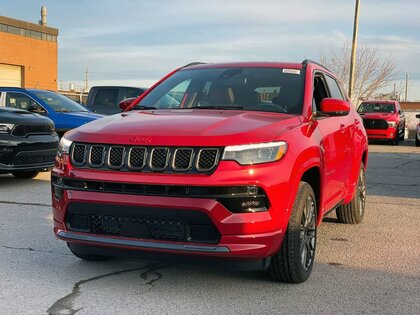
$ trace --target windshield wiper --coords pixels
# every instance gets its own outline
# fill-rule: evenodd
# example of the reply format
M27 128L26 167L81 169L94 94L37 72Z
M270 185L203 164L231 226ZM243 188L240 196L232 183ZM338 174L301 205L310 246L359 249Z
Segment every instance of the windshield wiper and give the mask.
M195 106L185 109L219 109L228 110L243 109L243 107L241 106L225 106L221 105L223 106Z

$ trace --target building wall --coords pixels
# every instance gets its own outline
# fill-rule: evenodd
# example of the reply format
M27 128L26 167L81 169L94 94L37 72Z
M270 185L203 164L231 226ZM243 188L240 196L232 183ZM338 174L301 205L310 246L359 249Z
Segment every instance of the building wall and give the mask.
M49 41L0 31L0 64L22 66L22 87L31 88L46 89L56 91L58 80L58 46L56 41ZM38 29L43 27L41 26L29 23L24 23L25 28ZM7 18L6 22L12 21L11 25L19 26L24 22ZM53 29L57 34L59 30Z

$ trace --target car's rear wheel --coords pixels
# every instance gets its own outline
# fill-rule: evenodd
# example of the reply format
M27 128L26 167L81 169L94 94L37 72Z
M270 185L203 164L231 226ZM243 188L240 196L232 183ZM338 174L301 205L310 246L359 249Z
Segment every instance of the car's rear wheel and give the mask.
M299 283L307 280L312 270L314 262L316 243L317 223L316 219L317 215L317 209L315 196L312 188L307 182L300 182L286 233L279 251L273 256L268 270L272 278L277 281L293 283Z
M67 243L68 248L69 248L73 255L83 260L90 261L103 261L112 259L114 257L93 254L81 252L78 250L76 248L73 244L69 243Z
M12 175L17 178L22 179L30 179L35 177L40 173L37 171L18 171L16 172L12 172Z
M340 205L336 210L337 218L340 223L357 224L362 223L365 211L366 195L366 180L364 166L362 162L359 171L359 176L356 189L353 199L349 203L344 205Z

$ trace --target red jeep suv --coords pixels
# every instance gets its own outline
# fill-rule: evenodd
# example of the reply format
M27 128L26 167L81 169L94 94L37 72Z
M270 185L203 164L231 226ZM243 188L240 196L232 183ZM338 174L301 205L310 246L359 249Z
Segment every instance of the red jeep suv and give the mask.
M367 162L367 139L362 120L353 108L334 75L319 64L307 60L301 63L252 62L217 64L191 64L171 72L143 94L122 113L107 117L69 132L62 138L52 175L52 198L55 235L65 241L77 257L88 260L102 260L117 253L130 251L224 258L245 261L259 261L276 281L304 282L310 275L314 262L318 226L329 211L336 210L339 222L359 224L364 216L366 192L365 169Z
M405 116L398 101L385 101L376 100L372 101L365 101L360 104L357 111L363 119L363 123L369 139L384 140L389 140L390 143L394 145L398 145L398 142L404 140L405 132Z

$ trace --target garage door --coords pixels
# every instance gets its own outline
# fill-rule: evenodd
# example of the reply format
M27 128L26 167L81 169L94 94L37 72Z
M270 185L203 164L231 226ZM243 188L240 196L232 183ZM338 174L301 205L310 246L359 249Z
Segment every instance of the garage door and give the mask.
M21 66L8 65L4 64L0 64L0 86L15 87L22 87L22 75Z

